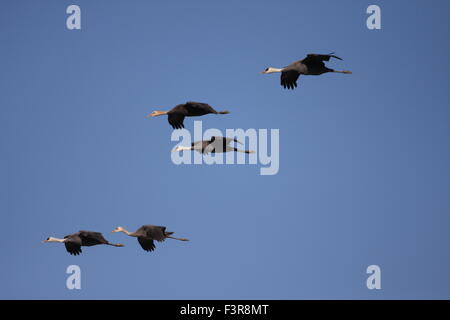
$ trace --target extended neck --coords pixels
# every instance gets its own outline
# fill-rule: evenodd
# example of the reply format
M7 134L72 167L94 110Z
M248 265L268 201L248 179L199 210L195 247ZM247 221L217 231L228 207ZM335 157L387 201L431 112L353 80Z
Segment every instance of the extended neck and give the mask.
M146 118L159 116L164 115L165 115L169 112L167 111L153 111L153 112L147 115Z
M122 228L121 232L122 232L129 236L134 236L133 233L130 232L125 229Z
M271 67L265 72L266 74L275 73L281 72L284 70L281 68L275 68Z
M194 148L191 146L188 147L184 146L180 146L176 147L173 151L173 152L186 151L192 150Z
M51 242L64 243L65 241L65 239L62 239L51 237L49 239L44 242Z

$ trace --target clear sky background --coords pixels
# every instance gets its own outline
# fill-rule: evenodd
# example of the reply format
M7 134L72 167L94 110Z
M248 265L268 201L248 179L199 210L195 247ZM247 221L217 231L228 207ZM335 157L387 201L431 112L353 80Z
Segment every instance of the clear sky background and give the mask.
M63 299L368 299L450 298L450 132L449 59L450 1L235 1L4 1L0 1L0 210L2 217L0 240L0 298ZM157 105L168 109L189 100L207 102L217 108L233 111L229 116L203 116L203 128L280 129L280 172L273 176L259 176L260 165L174 165L170 158L172 129L165 118L144 119ZM258 75L267 66L282 67L309 54L334 52L345 60L327 63L330 68L353 70L353 75L328 74L317 77L300 77L297 90L288 91L279 86L279 75ZM165 225L179 236L190 238L190 242L165 241L152 253L144 252L134 238L109 232L119 225L133 231L143 224ZM101 246L84 249L82 256L69 256L62 244L41 244L49 236L62 237L82 229L101 231L108 240L126 244L124 248ZM82 7L82 31L69 31L66 27L66 9L72 3ZM374 32L366 28L366 8L373 3L382 8L382 29ZM366 289L366 268L374 263L382 269L382 290ZM66 289L66 267L73 264L81 266L82 290ZM193 127L193 117L184 122L190 131Z

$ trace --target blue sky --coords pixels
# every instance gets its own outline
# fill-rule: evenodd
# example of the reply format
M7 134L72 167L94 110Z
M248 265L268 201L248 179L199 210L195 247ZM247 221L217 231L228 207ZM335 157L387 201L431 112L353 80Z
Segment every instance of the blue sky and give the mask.
M450 121L448 77L449 71L449 1L367 1L60 1L1 1L0 2L0 90L0 175L0 210L2 214L0 298L61 299L383 299L450 298L450 216ZM257 165L174 165L170 159L172 129L164 118L144 119L157 106L170 107L189 100L208 102L218 109L230 109L230 116L203 116L203 128L280 129L280 172L273 176L261 176ZM354 75L328 74L317 77L300 77L298 89L289 92L280 87L278 75L258 75L267 66L282 67L309 54L334 52L345 60L329 62L331 68L352 70ZM71 257L60 244L41 244L49 236L61 237L82 229L102 231L107 239L127 245L123 248L99 246L85 249L81 256ZM133 231L143 224L163 225L191 242L165 241L152 253L143 252L135 239L109 232L119 225ZM382 29L373 31L366 29L366 7L377 3L382 9ZM81 6L82 30L66 30L66 9L71 3ZM382 290L367 290L365 269L374 263L382 269ZM82 290L67 290L65 269L72 264L81 266ZM186 129L193 130L193 119L186 120Z

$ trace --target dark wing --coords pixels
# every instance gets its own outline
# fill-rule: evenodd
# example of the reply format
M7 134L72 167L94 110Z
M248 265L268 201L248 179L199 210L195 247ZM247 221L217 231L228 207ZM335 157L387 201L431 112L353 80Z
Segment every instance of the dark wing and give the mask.
M146 231L149 226L152 226L150 225L144 225L142 226L134 232L134 233L138 236L146 237L147 235L147 231Z
M193 147L193 151L194 150L200 153L208 153L204 151L206 150L206 149L210 144L211 146L211 142L208 140L204 140L200 141L196 141L191 143L191 147ZM210 153L213 148L209 151Z
M138 241L142 248L146 251L152 251L156 248L155 247L153 240L149 238L139 237L138 236Z
M142 225L136 232L138 235L143 237L159 241L163 241L165 238L164 232L166 228L161 226L149 225Z
M293 70L291 69L285 68L283 72L281 74L281 85L285 88L289 89L293 89L298 86L297 85L297 79L299 78L300 74L297 70Z
M64 237L66 240L64 243L67 251L72 255L78 255L81 253L82 253L81 247L82 243L81 238L77 235L79 234L74 234L72 235L71 235Z
M311 61L318 61L316 62L323 61L329 61L331 57L332 58L335 58L341 60L342 60L341 58L332 54L308 54L306 58L302 60L302 62L307 63Z
M228 145L234 141L234 142L241 143L235 138L231 138L220 136L213 136L208 140L204 141L204 145L203 152L207 154L212 152L216 153L220 153L225 152L227 144Z
M185 116L185 115L178 113L168 113L168 121L171 126L175 129L180 129L184 128L184 124L183 123Z
M189 101L190 102L185 103L184 106L188 114L188 116L199 116L211 113L217 113L217 112L214 108L209 105L205 103Z
M204 141L195 141L191 143L191 147L194 147L194 150L199 150L196 148L202 148L203 146Z
M211 139L213 140L206 140L202 141L202 148L201 153L206 154L213 153L211 152L215 153L218 145L217 143L218 143L216 139ZM219 143L220 145L220 142Z
M95 245L108 243L108 242L103 236L100 232L96 232L90 231L81 230L78 234L82 242L82 246L91 246Z
M229 145L232 141L233 143L233 141L237 143L242 144L242 142L241 142L236 138L220 137L225 140L226 144Z
M183 120L187 116L200 116L211 113L217 113L211 106L205 103L195 102L190 101L184 104L178 105L168 112L168 120L174 129L179 129L184 128Z
M166 227L149 225L147 226L146 227L146 231L147 237L148 237L155 240L160 242L165 240L165 231Z
M241 144L243 143L236 139L238 138L233 138L218 136L212 136L209 141L212 142L220 143L224 144L229 144L234 141L235 142Z

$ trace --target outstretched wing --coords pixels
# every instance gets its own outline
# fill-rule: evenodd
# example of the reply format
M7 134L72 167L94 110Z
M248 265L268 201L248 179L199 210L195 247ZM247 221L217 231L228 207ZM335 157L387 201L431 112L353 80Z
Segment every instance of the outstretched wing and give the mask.
M214 152L214 153L219 152L220 152L220 149L216 147L218 146L216 141L213 142L209 141L203 141L203 145L204 145L201 151L204 154L208 154Z
M81 230L78 234L81 240L82 247L83 246L91 246L100 244L104 244L108 242L103 236L100 232L96 232L90 231Z
M165 236L164 232L166 228L161 226L146 226L146 231L147 237L155 240L160 242L165 240Z
M299 78L300 74L298 71L294 70L290 70L286 68L284 69L286 70L281 73L281 85L285 88L290 89L294 89L296 86L297 88L297 79Z
M185 115L178 113L169 113L168 116L168 121L171 126L175 129L180 129L184 128L184 124L183 123L185 116Z
M241 142L235 138L233 138L223 137L221 138L225 140L227 145L228 145L232 142L234 142L238 143L242 145L242 142Z
M199 102L188 101L188 102L184 104L185 108L188 113L189 116L199 116L211 113L216 113L216 111L213 107L208 104Z
M306 63L316 61L316 62L323 61L329 61L331 57L332 58L342 60L340 57L333 55L333 53L329 54L308 54L306 58L301 61L304 63Z
M333 58L341 60L343 59L338 57L334 55L334 52L329 54L325 54L309 53L310 54L306 55L306 58L301 61L305 62L305 60L309 60L324 61L330 61L330 58Z
M82 251L81 248L82 242L81 238L76 234L72 235L71 235L64 237L67 240L64 242L66 250L72 255L78 255L83 252Z
M138 236L138 241L142 248L146 251L150 251L150 252L155 250L155 246L153 240L149 238L139 237Z
M235 138L231 138L220 136L212 136L209 141L212 143L223 144L223 143L228 144L229 144L234 141L235 142L242 144L242 143Z

